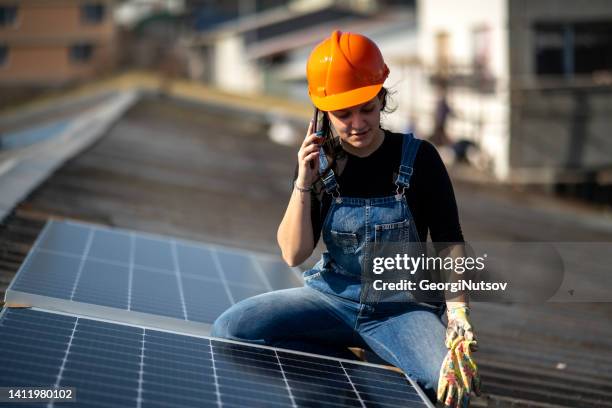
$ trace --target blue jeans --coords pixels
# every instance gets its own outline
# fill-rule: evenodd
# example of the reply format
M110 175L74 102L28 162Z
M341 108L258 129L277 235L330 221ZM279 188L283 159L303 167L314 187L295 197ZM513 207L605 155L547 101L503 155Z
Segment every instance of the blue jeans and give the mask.
M355 358L346 347L359 347L372 352L387 362L403 370L407 375L418 383L433 402L435 398L440 367L447 351L444 345L445 326L435 309L412 303L384 303L372 305L361 303L342 297L325 294L309 287L303 287L269 292L242 301L230 308L215 321L211 336L343 358Z

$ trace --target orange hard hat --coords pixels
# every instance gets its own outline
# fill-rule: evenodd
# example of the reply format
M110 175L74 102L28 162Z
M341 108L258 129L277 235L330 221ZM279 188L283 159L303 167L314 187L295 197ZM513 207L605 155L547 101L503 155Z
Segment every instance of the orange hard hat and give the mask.
M309 95L315 106L321 110L326 111L338 110L365 103L377 95L389 73L389 69L384 62L381 52L375 43L363 35L346 32L334 31L331 36L316 46L310 54L307 64L307 76Z

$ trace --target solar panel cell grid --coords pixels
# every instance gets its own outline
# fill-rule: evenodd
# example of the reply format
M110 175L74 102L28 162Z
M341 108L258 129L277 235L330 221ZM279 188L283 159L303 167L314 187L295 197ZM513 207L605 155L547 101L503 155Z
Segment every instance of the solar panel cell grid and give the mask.
M346 407L426 407L417 392L403 376L383 368L272 349L153 330L141 327L117 324L32 310L7 309L0 320L0 386L49 386L76 387L78 407Z
M165 237L106 228L80 223L49 221L6 293L6 302L27 303L51 309L56 306L58 299L69 301L61 310L77 311L72 302L103 306L180 320L210 324L225 310L240 300L272 290L297 286L300 282L296 275L278 259L259 254L228 249ZM32 294L55 300L49 303L36 304L24 294ZM87 312L96 317L109 318L107 309L93 315L94 310L90 307Z
M52 254L36 250L33 251L21 268L27 268L29 273L23 274L14 280L12 286L13 290L25 290L32 293L66 299L70 298L72 291L72 285L66 285L65 282L74 282L77 276L80 260L73 257Z
M271 290L295 286L299 282L281 261L267 256L151 235L65 222L49 222L7 291L7 301L18 301L26 294L41 306L73 311L74 316L37 310L11 309L3 311L0 322L0 386L19 386L76 387L79 407L388 407L431 407L401 374L379 367L309 355L146 328L141 325L178 330L177 326L166 321L147 324L142 316L164 317L172 321L213 322L218 315L239 300ZM61 402L30 405L51 407ZM117 319L139 325L112 322ZM84 313L100 319L85 318Z
M97 304L112 307L118 307L123 309L128 307L128 298L129 268L122 265L114 265L92 260L84 261L78 284L71 293L72 300L76 301L87 302L91 300L95 300Z
M82 228L78 225L63 223L60 228L47 228L44 235L39 242L39 247L42 249L81 256L85 250L85 248L91 234L90 230Z
M114 260L119 263L127 264L131 262L130 246L131 248L130 236L125 234L104 230L97 230L93 238L89 251L89 256L100 259Z

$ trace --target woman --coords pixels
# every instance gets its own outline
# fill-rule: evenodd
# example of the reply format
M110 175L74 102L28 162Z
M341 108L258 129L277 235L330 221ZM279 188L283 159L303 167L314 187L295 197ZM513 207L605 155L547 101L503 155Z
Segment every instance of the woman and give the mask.
M362 281L362 270L372 256L372 243L391 241L426 242L428 229L434 242L463 242L453 190L445 169L434 147L409 135L395 134L380 128L380 115L386 106L388 92L382 85L389 73L378 47L363 35L336 31L314 49L308 60L307 75L310 99L323 113L322 132L312 133L313 122L298 153L298 166L292 194L277 235L283 258L291 266L300 264L311 255L321 234L327 248L320 261L304 274L305 286L256 296L234 305L214 322L213 336L340 357L352 358L346 347L359 347L372 351L386 361L400 368L420 385L431 400L435 401L438 384L446 406L467 406L472 378L460 380L465 371L453 372L467 353L470 366L475 369L468 349L461 354L449 352L445 346L444 301L425 303L412 299L402 302L381 302ZM446 339L449 348L464 339L474 340L468 318L466 298L460 297L449 303L449 323ZM452 255L460 255L460 246L445 248Z

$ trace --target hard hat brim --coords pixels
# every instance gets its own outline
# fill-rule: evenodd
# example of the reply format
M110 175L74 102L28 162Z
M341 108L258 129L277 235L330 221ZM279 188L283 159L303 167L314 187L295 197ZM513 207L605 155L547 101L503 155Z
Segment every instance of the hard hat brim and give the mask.
M329 96L320 97L310 94L310 97L314 105L319 109L323 111L332 111L339 110L362 104L371 100L378 94L384 83L376 84Z

